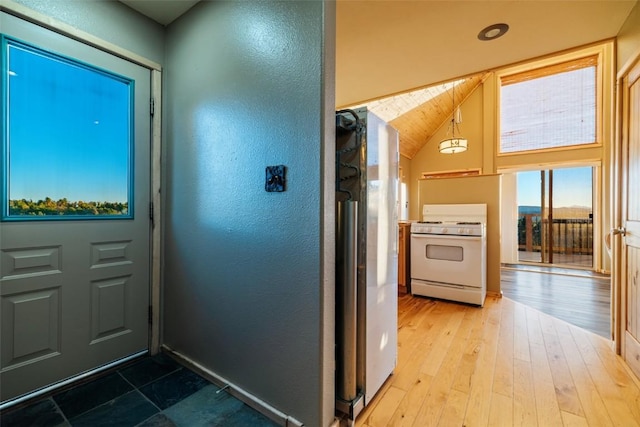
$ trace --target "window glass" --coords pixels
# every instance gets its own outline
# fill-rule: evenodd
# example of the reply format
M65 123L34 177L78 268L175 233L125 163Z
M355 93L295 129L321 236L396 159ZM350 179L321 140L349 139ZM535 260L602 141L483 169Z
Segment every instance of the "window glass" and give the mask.
M439 245L428 244L426 247L426 253L425 255L427 259L431 259L452 261L461 262L464 260L463 253L464 252L463 247L459 246L445 245Z
M2 46L4 110L2 116L4 135L3 219L69 219L113 217L132 218L132 174L133 82L68 58L56 55L3 36Z
M555 148L596 143L596 99L597 57L590 57L566 63L501 78L500 103L500 153L508 153Z

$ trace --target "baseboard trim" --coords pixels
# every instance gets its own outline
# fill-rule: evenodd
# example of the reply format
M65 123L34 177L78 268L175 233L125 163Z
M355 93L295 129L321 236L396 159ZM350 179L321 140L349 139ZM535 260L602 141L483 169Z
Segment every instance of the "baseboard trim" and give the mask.
M283 413L267 403L243 389L239 387L207 368L178 352L163 344L162 350L175 359L180 363L200 374L225 391L254 409L258 411L283 427L303 427L304 424L292 417Z

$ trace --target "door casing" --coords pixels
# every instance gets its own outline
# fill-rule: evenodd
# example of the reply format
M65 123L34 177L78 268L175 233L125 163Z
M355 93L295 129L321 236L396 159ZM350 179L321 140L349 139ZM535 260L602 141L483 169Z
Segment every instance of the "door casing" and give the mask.
M623 67L618 74L617 138L613 153L615 163L614 172L615 197L612 236L613 272L614 294L612 299L614 306L614 341L616 350L625 360L635 374L640 378L640 364L636 357L640 353L639 336L634 336L627 330L629 320L636 322L636 326L631 325L632 331L639 323L637 317L629 318L639 314L640 304L640 293L629 288L638 283L638 271L640 267L640 252L635 249L629 250L629 247L640 248L640 218L628 218L629 208L638 205L639 201L629 196L638 196L629 190L630 172L632 167L638 168L638 159L632 166L629 151L631 146L640 147L640 122L637 115L631 115L633 103L637 109L640 104L640 90L631 91L631 86L640 86L640 53ZM630 310L630 304L634 304L636 309Z

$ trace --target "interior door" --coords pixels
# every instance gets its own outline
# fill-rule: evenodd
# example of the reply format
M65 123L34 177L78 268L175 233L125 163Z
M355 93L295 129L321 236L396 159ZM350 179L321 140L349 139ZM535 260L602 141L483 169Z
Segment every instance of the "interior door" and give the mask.
M2 112L3 128L0 302L0 400L5 401L129 356L144 352L148 347L148 333L150 221L148 217L150 178L150 71L129 62L2 12Z
M622 175L623 181L622 210L622 228L616 229L617 233L624 236L622 240L621 261L622 266L620 275L624 298L623 323L624 327L623 338L623 356L636 375L640 378L640 62L638 60L623 79L622 91L623 105L622 111L623 121Z

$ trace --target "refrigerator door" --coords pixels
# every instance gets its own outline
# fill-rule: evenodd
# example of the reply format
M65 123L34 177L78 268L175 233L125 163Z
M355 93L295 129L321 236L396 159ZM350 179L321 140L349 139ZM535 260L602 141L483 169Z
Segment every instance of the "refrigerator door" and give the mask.
M336 198L339 206L348 201L357 202L357 232L355 232L357 257L356 358L356 387L358 396L351 400L351 393L344 392L352 382L349 377L351 358L344 355L352 344L352 340L347 339L347 313L337 315L338 358L337 362L338 382L336 409L355 419L362 408L369 403L395 368L397 359L397 299L398 225L397 220L398 204L398 133L394 128L364 108L354 110L342 110L336 113ZM338 261L343 250L341 244L336 251ZM344 306L338 297L337 308Z
M398 132L386 122L369 112L367 116L366 151L367 206L366 231L367 235L366 266L366 319L365 386L364 390L365 406L371 400L395 368L397 360L397 300L398 224L397 220L398 164Z

